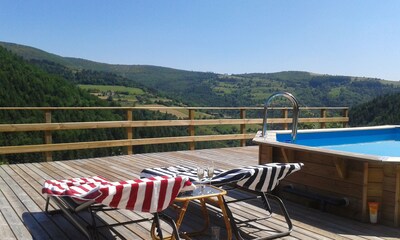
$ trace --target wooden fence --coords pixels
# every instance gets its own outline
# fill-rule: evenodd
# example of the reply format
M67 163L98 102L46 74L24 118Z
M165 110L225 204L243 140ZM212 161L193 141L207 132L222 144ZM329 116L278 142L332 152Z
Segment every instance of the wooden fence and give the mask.
M195 150L195 142L210 141L239 140L241 146L245 146L246 140L254 138L255 132L246 132L246 126L253 125L262 124L263 118L246 118L246 112L251 110L262 111L262 107L1 107L0 111L21 111L25 110L34 111L42 111L44 114L44 123L14 124L0 124L0 133L11 132L17 132L40 131L44 133L44 144L32 145L4 146L0 146L0 154L9 154L26 153L43 152L45 156L46 161L52 161L52 152L57 151L100 148L117 147L126 147L126 154L133 154L133 146L153 144L182 143L189 143L189 150ZM52 143L52 132L57 131L83 129L103 129L106 128L124 128L126 132L126 139L98 141L65 143ZM60 110L122 110L126 112L126 121L66 122L60 123L52 122L52 112ZM325 128L327 123L340 123L344 127L348 126L348 107L306 107L299 110L320 111L319 117L300 118L298 123L319 123L320 128ZM145 138L133 139L133 132L135 128L142 127L164 127L166 126L183 126L188 128L188 136L183 136L156 138ZM134 120L132 112L136 110L156 110L160 111L177 110L183 110L188 112L188 118L183 120ZM240 125L240 133L236 134L212 135L196 135L195 126L205 126L206 125ZM226 118L214 119L195 119L195 112L221 110L238 111L240 118L235 119ZM282 124L284 129L287 129L292 120L289 116L290 108L270 108L282 112L282 117L278 118L269 118L267 123ZM327 111L339 111L341 116L337 117L328 117Z

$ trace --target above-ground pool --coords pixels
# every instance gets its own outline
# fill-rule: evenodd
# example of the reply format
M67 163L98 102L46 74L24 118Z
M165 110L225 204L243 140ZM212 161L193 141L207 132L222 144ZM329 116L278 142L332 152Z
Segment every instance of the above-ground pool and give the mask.
M375 201L380 202L379 215L379 222L389 225L399 226L400 220L400 126L379 126L375 127L304 130L298 131L296 142L291 144L291 131L267 131L267 138L261 137L261 132L252 140L259 145L259 163L278 162L302 162L306 165L301 171L286 178L279 186L294 189L300 194L296 196L291 193L283 192L287 198L309 205L315 204L316 199L323 200L324 204L328 203L323 209L333 213L364 221L368 221L368 202ZM330 199L346 199L350 203L346 206L338 206L329 203Z

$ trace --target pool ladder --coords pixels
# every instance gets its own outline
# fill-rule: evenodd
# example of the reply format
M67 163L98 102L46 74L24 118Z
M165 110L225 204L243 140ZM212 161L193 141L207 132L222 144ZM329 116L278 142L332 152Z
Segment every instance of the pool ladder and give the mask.
M296 139L298 126L299 110L299 105L298 101L291 93L285 92L279 92L270 96L266 101L264 105L264 115L263 122L262 137L266 138L267 124L267 113L268 107L270 103L274 98L282 96L290 100L293 106L292 125L292 127L291 142L294 143Z

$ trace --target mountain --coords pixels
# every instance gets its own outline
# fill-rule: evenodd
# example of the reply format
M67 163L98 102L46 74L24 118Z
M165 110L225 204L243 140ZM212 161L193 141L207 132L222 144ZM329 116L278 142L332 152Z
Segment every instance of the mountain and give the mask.
M45 60L59 64L75 70L81 70L85 69L87 70L111 72L124 77L135 79L135 78L146 79L148 85L157 86L151 82L153 81L163 79L168 79L175 82L179 82L183 79L194 78L192 79L205 78L211 74L211 73L189 71L173 69L173 68L162 67L147 65L133 65L113 64L101 63L80 58L62 57L36 48L12 43L0 42L0 46L8 49L27 60Z
M54 62L76 72L87 71L109 72L123 78L126 80L114 82L115 85L129 86L135 83L152 90L159 95L177 100L191 106L261 106L267 97L278 91L287 91L293 93L299 100L302 106L353 106L370 100L383 94L395 93L400 91L400 83L373 78L342 76L336 76L295 71L290 71L274 73L256 73L227 75L207 72L186 71L163 67L143 65L122 65L101 63L77 58L62 57L33 48L16 44L0 42L0 44L28 60L43 62ZM85 82L85 84L96 84L94 78L92 82Z
M175 96L175 98L185 100L181 97L186 92L194 85L198 86L204 79L217 76L217 74L204 72L199 72L180 70L170 68L146 65L125 65L100 63L79 58L63 57L54 54L48 53L42 50L35 48L12 43L0 42L0 46L4 47L27 60L37 62L49 62L61 65L74 71L90 70L95 71L109 72L131 80L131 82L139 83L151 89L159 89L159 94L168 97ZM205 101L201 102L200 99L195 99L199 96L191 97L190 96L186 99L186 103L194 105L207 105ZM129 84L125 84L125 86L129 86ZM200 104L196 104L199 100Z
M349 112L350 124L352 126L364 126L371 125L369 126L384 125L398 125L400 122L400 93L391 94L380 96L374 99L363 104L358 105L351 108Z

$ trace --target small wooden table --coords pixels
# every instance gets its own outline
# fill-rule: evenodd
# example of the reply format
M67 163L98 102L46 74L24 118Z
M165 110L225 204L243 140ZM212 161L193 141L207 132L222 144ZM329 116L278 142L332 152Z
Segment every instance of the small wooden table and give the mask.
M193 236L198 235L205 232L208 228L210 224L209 216L206 204L206 202L209 202L215 206L219 207L221 209L225 224L227 233L227 239L230 240L232 239L232 232L230 222L225 206L223 196L227 194L225 190L209 185L197 185L195 190L181 193L175 200L173 207L179 210L179 213L176 221L176 225L179 231L179 229L182 223L185 215L187 211L190 201L197 200L200 202L203 216L205 221L203 228L196 232L184 233L181 232L180 235L186 239L190 239L189 236ZM178 206L178 202L182 203L181 206Z

